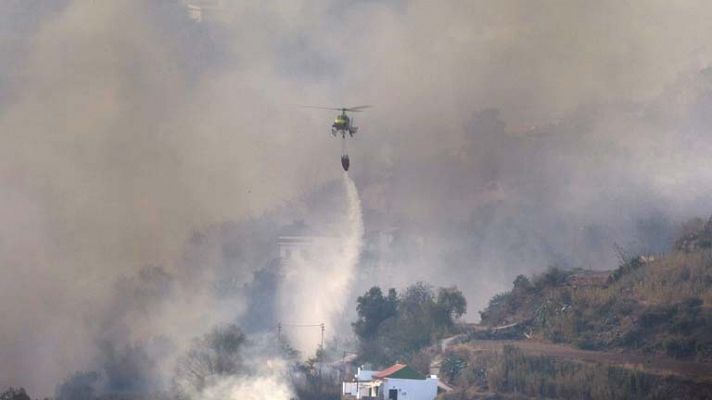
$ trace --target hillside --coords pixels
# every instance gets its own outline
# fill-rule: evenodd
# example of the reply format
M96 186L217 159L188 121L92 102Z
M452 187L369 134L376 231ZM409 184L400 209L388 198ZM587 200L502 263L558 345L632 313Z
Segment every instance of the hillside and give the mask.
M500 331L514 337L526 337L558 343L568 343L583 349L600 350L617 349L664 355L680 359L712 362L712 225L712 221L704 224L698 222L688 225L686 233L676 242L674 251L667 255L655 257L636 256L628 259L614 271L565 270L550 268L546 273L529 278L522 276L517 277L511 290L493 297L487 308L481 312L482 320L480 329L472 334L477 337L497 336ZM510 326L509 330L490 329L499 326Z
M671 252L661 256L621 257L625 260L617 269L605 271L551 269L530 278L521 275L516 278L510 291L494 296L481 314L481 324L466 326L464 334L449 340L453 344L444 349L437 368L442 377L457 389L443 397L449 399L501 398L561 398L712 399L712 221L695 220L687 224Z
M568 346L529 341L510 341L489 340L470 342L454 346L445 351L439 375L455 389L439 397L444 400L503 399L627 399L636 400L647 399L684 400L712 398L712 383L708 379L710 375L703 376L693 369L697 363L679 361L658 363L658 359L642 361L639 357L631 357L627 354L572 349ZM683 376L675 371L694 371Z

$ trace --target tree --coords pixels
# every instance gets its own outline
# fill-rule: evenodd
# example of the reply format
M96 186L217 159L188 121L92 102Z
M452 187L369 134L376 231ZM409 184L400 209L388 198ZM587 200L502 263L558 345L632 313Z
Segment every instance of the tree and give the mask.
M466 312L466 300L457 288L440 288L436 293L431 286L419 282L407 287L399 297L394 289L390 289L388 296L384 296L380 288L374 287L358 298L357 308L359 319L352 324L359 339L359 350L362 360L382 365L414 357L421 349L432 344L435 340L451 333L456 320Z
M352 324L354 331L359 338L364 339L368 339L373 338L382 322L389 318L396 316L398 305L398 297L395 289L389 289L388 296L383 296L382 290L378 287L373 287L362 296L358 297L357 302L357 306L358 320Z
M96 372L77 372L58 387L56 395L56 400L94 400L96 391L95 387L99 380L100 375Z
M406 288L405 292L401 297L398 310L400 315L406 318L410 318L421 319L430 314L434 305L434 296L432 287L422 282L418 282Z
M439 288L436 304L436 307L440 315L438 319L442 328L449 328L453 326L456 320L466 313L467 305L465 297L455 286L450 288Z
M431 344L436 335L439 330L438 312L434 297L433 288L421 282L419 282L407 287L399 302L398 317L395 336L400 343L401 351L400 357L404 357L409 353L416 351Z
M204 390L208 383L210 378L233 375L241 372L244 368L244 363L240 351L246 339L244 333L236 326L231 324L226 326L217 328L199 339L195 340L191 348L178 362L174 379L174 386L179 395L185 395L193 393L199 393Z
M0 400L31 400L31 398L26 394L25 389L21 388L16 389L12 388L8 388L8 389L1 393L0 394Z
M515 289L525 290L529 290L532 286L530 280L525 276L521 274L517 276L513 282L513 285Z

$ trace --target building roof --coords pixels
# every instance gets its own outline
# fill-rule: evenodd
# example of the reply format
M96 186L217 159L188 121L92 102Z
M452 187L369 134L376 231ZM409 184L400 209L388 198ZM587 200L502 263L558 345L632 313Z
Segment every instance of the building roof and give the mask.
M408 379L423 380L427 378L410 367L404 364L397 363L381 371L374 373L373 376L374 379L382 379L386 378L401 379Z
M399 364L397 363L383 370L377 372L373 374L373 377L379 379L387 377L397 372L406 367L406 365L404 364Z

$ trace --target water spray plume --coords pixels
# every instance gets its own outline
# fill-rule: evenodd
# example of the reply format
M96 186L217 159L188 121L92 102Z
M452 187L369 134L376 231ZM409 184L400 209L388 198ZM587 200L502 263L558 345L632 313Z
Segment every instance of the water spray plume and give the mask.
M280 289L280 313L283 320L295 323L325 324L327 337L331 335L338 319L343 312L363 244L364 231L360 198L355 184L347 172L343 173L343 182L345 197L345 208L337 221L324 230L324 236L312 238L311 249L307 254L298 253L285 261L285 278ZM321 331L317 326L312 329L295 329L287 333L296 348L306 354L313 354L321 342Z

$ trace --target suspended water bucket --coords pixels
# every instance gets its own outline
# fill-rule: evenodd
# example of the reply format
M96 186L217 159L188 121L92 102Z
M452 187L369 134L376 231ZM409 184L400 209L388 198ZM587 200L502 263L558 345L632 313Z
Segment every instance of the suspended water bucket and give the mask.
M350 160L348 155L342 155L341 160L342 166L345 172L349 170L350 163Z

